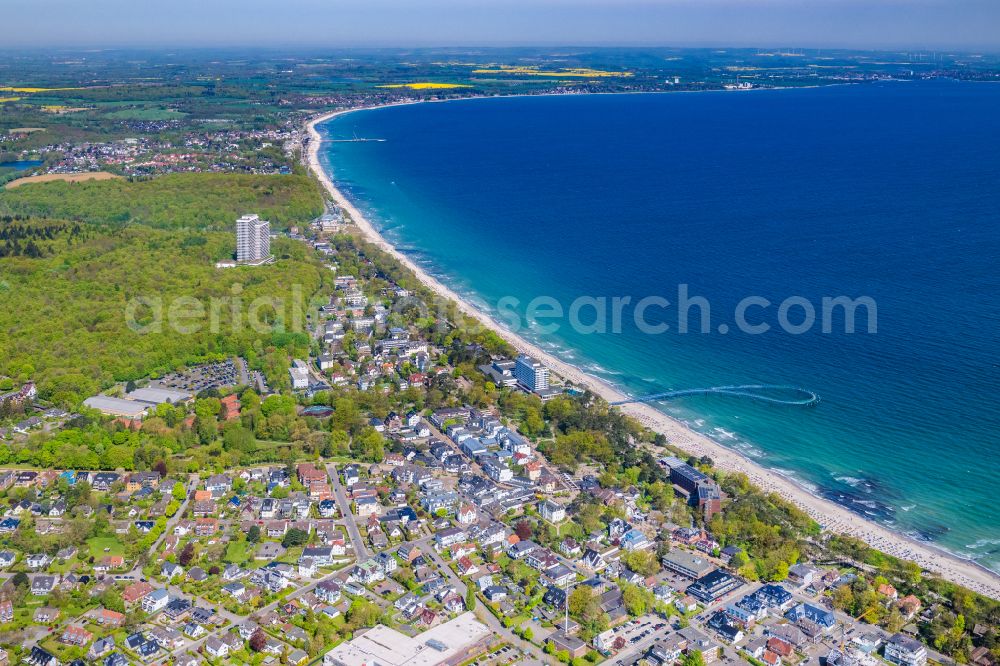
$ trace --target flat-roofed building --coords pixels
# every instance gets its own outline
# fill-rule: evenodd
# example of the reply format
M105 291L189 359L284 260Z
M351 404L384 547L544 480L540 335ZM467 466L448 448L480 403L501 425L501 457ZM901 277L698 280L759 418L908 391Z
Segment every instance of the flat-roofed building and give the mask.
M324 666L416 666L433 666L462 663L479 653L493 638L493 632L477 619L472 612L467 612L450 621L439 625L413 637L408 636L383 625L378 625L349 641L339 645L324 656Z
M699 485L711 480L704 473L685 463L670 467L670 481L690 494L696 493Z
M673 550L664 555L662 559L662 563L665 568L669 570L692 579L700 578L710 572L713 568L713 564L700 555L681 550Z
M172 389L157 387L145 387L136 389L130 393L126 394L126 399L134 401L138 401L157 405L165 403L176 404L182 404L192 399L194 395L186 392Z
M308 389L310 376L308 367L303 361L296 359L289 369L290 377L293 390Z
M87 407L97 410L107 415L133 419L140 419L152 405L151 403L130 400L126 400L109 396L99 395L85 399L83 404Z

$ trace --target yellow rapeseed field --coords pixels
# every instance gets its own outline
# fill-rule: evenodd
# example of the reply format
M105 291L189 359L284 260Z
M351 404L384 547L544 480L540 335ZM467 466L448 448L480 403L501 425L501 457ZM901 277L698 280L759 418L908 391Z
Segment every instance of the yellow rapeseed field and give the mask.
M407 88L415 90L436 89L445 89L466 88L471 86L465 84L426 82L417 82L413 83L393 84L380 85L379 88Z

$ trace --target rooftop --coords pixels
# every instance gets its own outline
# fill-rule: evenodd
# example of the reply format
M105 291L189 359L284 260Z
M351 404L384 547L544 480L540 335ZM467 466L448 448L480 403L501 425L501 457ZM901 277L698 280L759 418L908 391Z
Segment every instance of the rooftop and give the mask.
M140 416L150 407L149 403L122 399L109 396L100 395L87 398L84 402L84 405L110 415L134 417Z
M383 625L378 625L347 643L343 643L325 655L324 663L330 666L367 666L374 663L384 666L434 666L444 663L460 652L492 634L488 628L476 619L473 613L468 612L412 638Z
M158 404L166 403L168 402L174 404L186 401L192 397L192 394L185 392L171 389L155 387L147 387L143 388L139 388L126 395L129 400Z

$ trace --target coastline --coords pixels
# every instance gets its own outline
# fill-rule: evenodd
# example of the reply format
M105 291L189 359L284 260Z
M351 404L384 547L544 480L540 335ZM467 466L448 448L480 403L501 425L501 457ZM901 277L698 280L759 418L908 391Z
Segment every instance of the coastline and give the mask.
M973 561L963 559L933 545L921 542L860 517L834 502L816 496L793 481L690 429L682 423L646 404L630 403L619 408L645 426L664 435L670 443L694 455L709 455L721 470L744 473L757 487L778 494L804 511L823 526L824 531L844 534L859 538L880 551L918 563L922 568L994 599L1000 599L1000 576ZM605 381L563 361L500 325L485 313L477 309L386 241L374 226L333 183L319 162L319 151L323 141L315 125L341 115L367 109L423 103L419 101L408 101L374 107L364 107L327 113L311 119L306 126L310 141L305 156L308 166L335 202L345 210L366 240L392 256L410 270L429 289L439 297L455 302L463 313L491 329L519 351L540 359L565 380L588 389L611 403L628 397Z

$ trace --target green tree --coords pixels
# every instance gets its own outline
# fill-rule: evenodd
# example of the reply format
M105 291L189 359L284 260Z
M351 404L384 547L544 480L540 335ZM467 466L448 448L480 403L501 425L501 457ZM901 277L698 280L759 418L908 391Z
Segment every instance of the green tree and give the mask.
M286 548L302 545L308 541L308 533L303 530L296 528L290 528L285 534L282 540L282 545Z
M118 590L113 587L108 587L101 593L101 603L106 609L121 613L125 613L125 604Z
M201 445L212 443L216 439L218 432L218 427L217 418L213 415L206 415L204 416L198 415L195 420L195 428Z
M365 427L354 439L351 446L352 454L356 457L367 462L381 462L384 458L384 439L381 434L372 427Z
M600 599L588 586L578 585L570 594L568 601L570 615L581 625L581 635L587 639L607 629L608 618L601 608Z
M783 581L788 577L789 571L789 566L787 562L781 561L776 564L773 571L769 577L771 581L778 582Z
M252 431L233 421L225 427L223 437L223 448L227 451L237 451L241 453L248 453L252 451L256 448L256 439Z
M652 596L648 591L635 585L626 584L621 586L623 599L623 602L630 615L637 617L646 613L652 605L653 601Z
M261 532L260 527L255 524L250 527L247 533L247 541L251 543L256 543L260 541Z
M352 630L363 627L371 627L378 623L381 615L381 611L378 605L361 598L357 598L352 601L347 613L347 621Z
M743 550L741 550L733 554L729 561L729 566L735 570L739 570L748 563L748 558L746 554Z
M693 648L689 648L684 654L681 659L681 666L705 666L704 658L700 650Z
M594 502L586 502L580 506L577 512L576 520L587 534L604 528L604 524L602 520L602 508Z
M653 575L659 571L660 566L655 552L647 550L635 550L626 554L624 558L625 563L628 568L644 577L648 577Z

